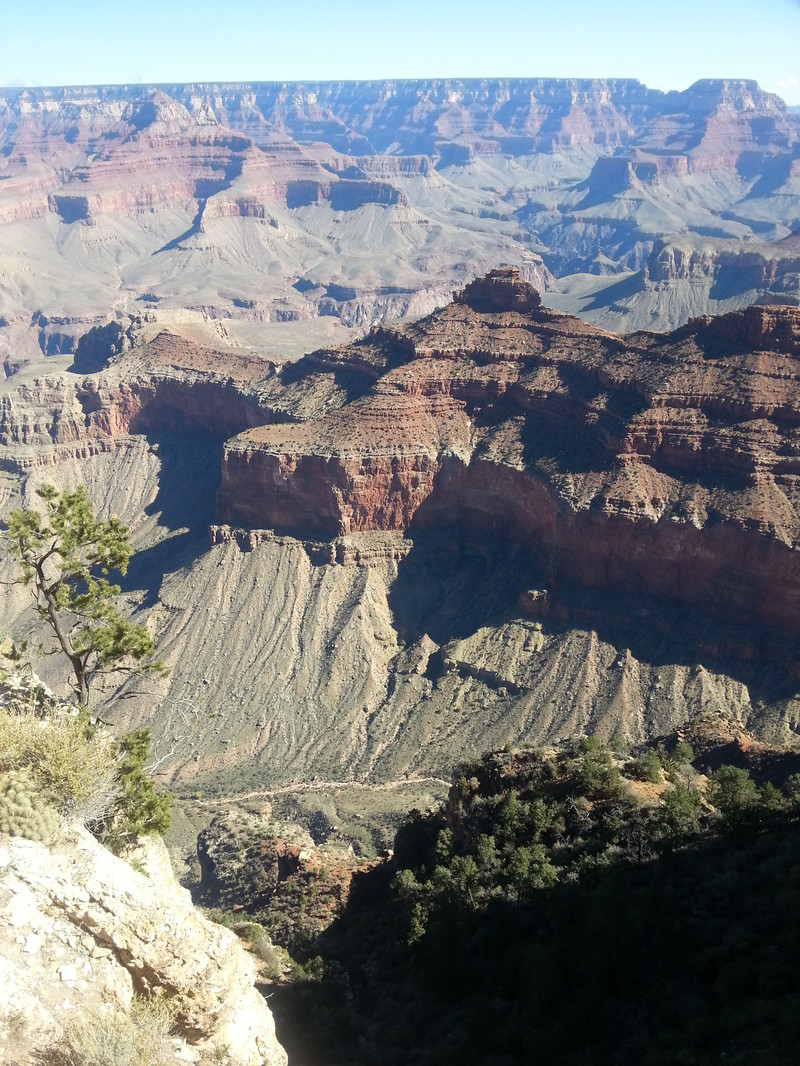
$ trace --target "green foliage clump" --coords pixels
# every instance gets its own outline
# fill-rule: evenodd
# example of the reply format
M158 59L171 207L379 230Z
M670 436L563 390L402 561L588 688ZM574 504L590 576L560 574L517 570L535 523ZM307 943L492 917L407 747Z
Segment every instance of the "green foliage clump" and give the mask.
M709 776L708 799L720 812L724 821L729 825L739 825L751 816L759 804L759 790L746 769L728 765L724 765Z
M623 790L619 771L613 762L610 752L593 737L585 737L580 744L581 762L579 772L579 780L582 793L588 798L612 798L620 796Z
M668 790L663 797L662 820L668 833L692 833L698 829L703 808L703 799L697 788L676 783L674 787Z
M57 834L59 826L58 812L53 808L39 789L33 773L27 768L17 769L0 774L0 832L42 842L50 840Z
M774 761L776 781L753 782L748 772L722 767L705 780L692 769L692 751L653 751L668 780L650 804L642 805L643 790L620 784L610 770L618 761L597 742L585 741L555 753L498 751L456 770L446 806L428 813L413 812L397 834L393 860L355 877L345 913L314 944L326 964L321 988L305 987L302 994L327 1005L341 985L352 992L340 1053L347 1062L393 1061L412 1066L457 1062L462 1066L543 1062L711 1066L723 1057L730 1063L794 1063L800 1038L800 997L796 977L796 913L800 903L800 774L782 781L789 759ZM326 1061L334 1034L319 1012L310 1021L326 1051L310 1063ZM360 1056L353 1033L370 1032L369 1046ZM731 824L746 825L748 832L729 832ZM770 765L759 764L762 780Z
M171 826L170 795L156 792L153 782L147 775L145 766L150 747L150 729L140 727L123 736L116 747L118 762L118 777L120 788L120 795L115 806L113 818L108 828L109 842L114 845L124 844L134 838L151 833L166 833Z
M631 774L637 780L650 783L661 783L663 779L661 762L657 750L649 748L633 760L630 767Z

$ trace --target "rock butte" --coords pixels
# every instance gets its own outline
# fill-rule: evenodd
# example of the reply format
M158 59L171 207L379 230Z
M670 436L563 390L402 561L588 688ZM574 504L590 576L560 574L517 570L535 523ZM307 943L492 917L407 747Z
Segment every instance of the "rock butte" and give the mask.
M544 307L520 276L502 269L466 287L454 303L417 323L376 330L350 346L320 349L288 365L202 346L165 331L148 343L120 324L88 334L77 348L72 369L40 375L31 367L0 385L0 490L8 511L45 479L72 486L80 479L103 509L130 522L136 553L123 590L133 614L151 624L171 675L158 687L104 693L117 726L149 724L170 787L212 786L234 792L276 787L308 790L307 782L355 782L358 788L403 784L397 803L420 804L413 780L443 779L456 761L507 742L550 743L577 731L638 741L661 735L710 706L731 713L761 738L784 743L798 723L797 638L798 310L766 305L695 321L671 334L615 335ZM33 631L23 595L13 588L2 604L2 628L23 635Z
M525 545L542 565L549 588L564 583L665 598L699 607L715 617L795 634L800 630L800 574L798 488L800 469L800 311L764 306L693 322L671 335L640 333L621 338L541 307L533 290L512 270L498 270L467 287L449 307L414 325L378 332L349 348L308 357L309 372L324 364L362 372L366 364L377 375L351 403L312 423L253 427L224 444L219 516L227 523L331 538L357 532L455 527L479 530Z

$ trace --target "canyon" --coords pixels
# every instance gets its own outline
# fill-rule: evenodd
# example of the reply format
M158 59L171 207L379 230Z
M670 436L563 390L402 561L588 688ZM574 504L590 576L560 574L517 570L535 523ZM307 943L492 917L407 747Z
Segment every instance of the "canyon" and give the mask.
M616 331L675 328L697 314L730 310L758 301L796 306L800 289L796 243L800 212L800 117L751 81L701 81L682 92L657 92L633 80L443 79L422 81L219 84L4 89L0 91L0 359L7 375L22 363L73 352L81 335L94 325L140 315L151 338L163 327L179 329L201 343L294 358L314 348L340 343L389 320L423 315L448 302L451 292L499 263L517 267L544 294L545 304Z
M37 505L40 485L85 486L99 514L127 522L135 554L120 581L123 613L150 628L165 674L102 676L91 711L116 734L147 725L155 780L173 793L172 865L209 906L239 907L244 867L271 893L280 884L306 939L337 917L357 865L382 877L397 825L411 811L431 812L451 791L453 767L493 749L497 765L580 748L587 735L623 751L724 735L732 753L798 750L800 692L800 114L750 81L706 81L666 94L627 79L445 79L419 81L0 88L0 536L12 508ZM55 1015L80 993L91 1017L105 999L126 1016L136 991L168 990L178 1014L173 1050L188 1061L286 1062L268 1009L253 988L254 966L229 932L200 919L175 881L163 846L150 841L127 866L74 825L50 847L11 837L0 848L8 936L0 958L13 985L0 1052L22 1054L12 1017L26 1014L53 1040ZM65 666L40 643L43 627L5 547L0 550L0 652L26 639L37 675L66 692Z
M618 335L547 307L521 273L502 267L465 286L445 308L413 323L375 327L363 339L285 362L211 349L164 330L150 341L108 326L87 334L73 355L21 370L0 387L0 486L3 508L34 501L36 484L84 484L100 509L129 521L135 554L122 591L131 617L149 621L170 676L106 686L103 711L119 728L146 723L152 730L161 775L201 820L203 801L268 797L301 823L321 810L354 832L364 815L364 789L381 790L382 811L424 805L443 792L451 766L465 756L509 743L553 743L586 731L628 745L672 731L699 714L719 713L770 743L791 744L798 724L798 495L800 311L792 307L764 305L695 320L673 332ZM35 634L36 624L21 588L9 589L2 626L19 636ZM44 658L39 669L53 685L59 682L57 663Z
M127 611L152 628L170 677L103 689L100 702L117 727L150 724L161 778L187 803L262 793L302 823L323 809L368 850L366 789L385 815L434 801L459 758L512 742L551 743L585 731L628 745L667 733L702 711L719 710L772 744L792 741L800 716L797 694L797 358L800 287L800 116L750 81L701 81L682 92L660 93L632 80L448 79L408 82L3 88L0 106L0 515L35 500L39 483L84 484L99 510L127 521L136 553L122 589ZM33 638L38 630L23 589L9 585L2 605L1 629ZM64 678L49 656L35 666L56 687Z

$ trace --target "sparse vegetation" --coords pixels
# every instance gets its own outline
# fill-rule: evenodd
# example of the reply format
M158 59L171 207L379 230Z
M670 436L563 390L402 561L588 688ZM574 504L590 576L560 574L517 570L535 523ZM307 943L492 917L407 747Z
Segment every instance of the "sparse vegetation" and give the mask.
M81 822L97 828L112 815L119 792L117 764L110 735L89 728L85 718L52 701L34 705L31 700L17 700L0 710L0 771L4 771L0 781L14 771L27 774L35 790L63 823Z
M115 805L113 818L106 827L106 834L110 842L116 846L124 844L137 837L150 833L166 833L171 826L170 795L156 791L153 781L147 776L145 764L150 750L150 729L142 728L125 734L115 746L118 762L119 796Z
M155 659L153 639L144 626L130 623L115 605L120 589L107 577L113 570L125 575L132 551L127 528L116 515L107 520L98 519L83 487L59 492L53 485L44 485L37 490L45 512L30 508L17 508L8 516L8 538L11 552L20 566L20 582L31 589L38 615L51 632L57 649L68 659L72 674L72 686L79 705L88 707L91 681L99 674L127 670L161 672L162 664Z
M115 742L109 733L90 726L85 716L54 701L36 702L17 700L0 709L0 787L7 791L6 805L12 802L10 796L20 797L27 787L36 797L36 810L54 812L56 824L84 824L100 839L116 850L145 833L166 832L170 824L170 796L156 792L152 780L146 776L145 764L149 748L149 730L137 730ZM49 829L49 814L43 816ZM45 839L40 834L32 839ZM18 824L12 819L7 824Z
M654 748L649 748L639 756L633 760L630 767L632 775L641 781L656 784L664 780L661 763L658 752Z
M84 1017L67 1027L58 1047L50 1051L47 1061L54 1066L172 1066L178 1061L173 1051L170 1038L174 1030L174 1014L169 1000L158 996L135 996L129 1014L113 1011L90 1017Z
M124 574L131 554L127 528L116 518L98 520L83 488L60 492L47 484L38 490L45 512L19 508L8 519L10 547L20 566L20 582L32 589L39 616L51 630L58 649L70 663L77 708L47 696L39 684L18 685L0 708L0 772L4 772L7 805L25 795L20 785L29 781L40 797L42 811L53 810L63 823L83 823L116 850L146 832L165 832L170 826L169 796L158 794L145 769L150 743L149 729L136 729L115 742L110 733L91 724L88 714L90 682L97 674L125 669L161 673L163 667L154 657L153 640L143 626L129 623L114 604L119 588L107 579L112 568ZM28 820L29 832L44 832ZM23 823L7 818L7 825Z

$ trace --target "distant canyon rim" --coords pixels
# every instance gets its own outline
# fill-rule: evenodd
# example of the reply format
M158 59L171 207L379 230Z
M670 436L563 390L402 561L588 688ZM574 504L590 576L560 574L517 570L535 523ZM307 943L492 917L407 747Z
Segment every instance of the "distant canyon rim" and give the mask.
M635 80L442 79L425 81L216 84L0 90L0 353L7 372L23 361L70 352L89 326L130 315L145 318L151 335L165 324L208 343L294 357L321 345L340 342L383 322L425 314L448 301L452 291L497 265L514 265L544 293L545 303L616 331L675 328L693 315L730 310L758 301L796 305L800 292L800 116L750 81L701 81L680 93L651 90Z

